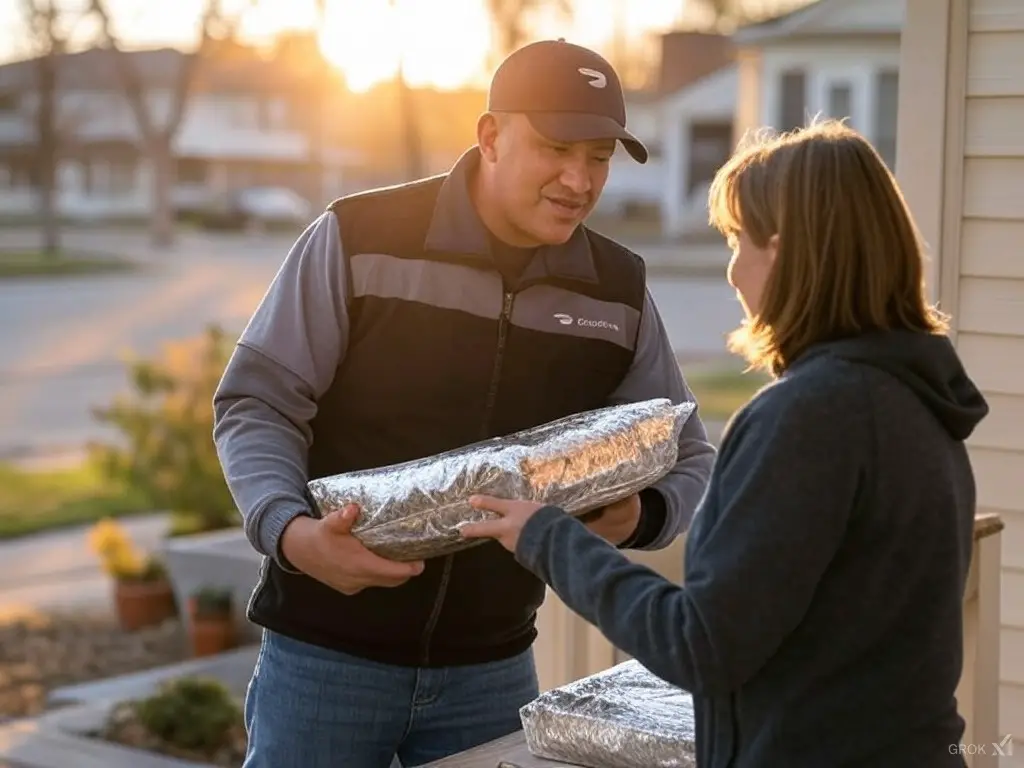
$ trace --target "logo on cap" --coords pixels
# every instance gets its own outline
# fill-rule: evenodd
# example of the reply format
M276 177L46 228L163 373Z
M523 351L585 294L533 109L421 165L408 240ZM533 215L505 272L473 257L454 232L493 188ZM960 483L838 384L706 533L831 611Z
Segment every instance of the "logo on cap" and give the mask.
M607 78L605 74L597 70L584 67L580 67L577 71L588 78L588 82L592 87L600 89L607 87Z

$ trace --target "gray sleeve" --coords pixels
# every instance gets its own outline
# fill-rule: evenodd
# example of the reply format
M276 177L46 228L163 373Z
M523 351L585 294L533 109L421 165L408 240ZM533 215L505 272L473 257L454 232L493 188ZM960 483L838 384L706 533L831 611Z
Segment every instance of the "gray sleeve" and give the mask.
M245 534L255 549L286 567L279 549L280 536L287 524L297 516L310 512L305 490L307 479L307 455L311 440L310 423L317 411L317 400L330 385L346 350L348 331L345 276L340 238L334 214L324 213L296 240L238 341L214 396L214 440L227 483L243 517Z
M694 513L706 490L717 451L708 439L697 409L689 418L680 435L678 461L670 473L652 487L664 500L665 520L660 530L637 549L659 549L668 546L679 535L688 529ZM611 398L611 404L666 397L675 403L696 400L686 383L653 298L648 290L640 322L633 364Z

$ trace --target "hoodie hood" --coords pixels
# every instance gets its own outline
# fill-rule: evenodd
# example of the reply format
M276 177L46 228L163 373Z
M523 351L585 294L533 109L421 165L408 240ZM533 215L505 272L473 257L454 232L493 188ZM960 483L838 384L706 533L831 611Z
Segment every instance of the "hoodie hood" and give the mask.
M968 376L950 340L944 336L906 331L883 331L816 345L798 363L823 355L829 355L852 362L871 366L889 373L909 387L937 418L951 436L958 440L965 440L990 410L980 391Z

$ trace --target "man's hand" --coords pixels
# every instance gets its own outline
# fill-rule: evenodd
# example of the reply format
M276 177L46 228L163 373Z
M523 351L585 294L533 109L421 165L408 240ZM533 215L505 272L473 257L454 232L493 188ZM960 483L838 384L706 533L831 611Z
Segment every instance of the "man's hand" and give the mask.
M358 515L358 507L350 505L323 518L298 517L287 526L282 535L281 548L285 557L296 569L346 595L353 595L368 587L394 587L423 572L424 562L399 562L383 558L371 552L349 532Z
M614 545L618 545L627 540L636 530L639 523L641 511L641 503L639 494L635 494L627 498L581 516L581 519L589 529Z

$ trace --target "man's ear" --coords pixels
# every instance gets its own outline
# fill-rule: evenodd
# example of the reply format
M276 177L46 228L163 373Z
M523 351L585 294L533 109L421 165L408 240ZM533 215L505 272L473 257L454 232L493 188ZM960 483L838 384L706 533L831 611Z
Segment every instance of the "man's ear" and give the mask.
M483 159L493 163L497 158L497 144L502 122L498 116L489 112L485 112L479 117L477 125L477 142Z

